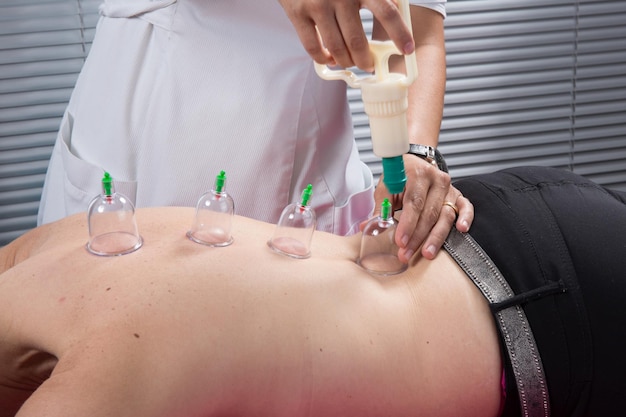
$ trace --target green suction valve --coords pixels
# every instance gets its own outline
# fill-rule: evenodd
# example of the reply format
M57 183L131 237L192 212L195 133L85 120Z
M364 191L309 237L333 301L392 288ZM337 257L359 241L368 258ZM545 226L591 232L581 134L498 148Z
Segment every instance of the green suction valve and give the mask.
M308 206L310 199L312 195L312 184L308 184L308 186L303 190L302 195L301 206L305 207Z
M215 185L215 191L220 194L223 190L224 185L226 180L225 171L223 170L216 176Z
M385 198L382 203L381 206L381 218L386 221L390 219L391 217L391 204L388 198Z
M102 181L102 185L104 193L107 197L112 195L112 180L111 175L107 172L105 170L104 175Z
M403 192L407 180L402 156L395 156L397 157L382 158L382 163L384 176L383 179L388 191L392 194L399 194Z

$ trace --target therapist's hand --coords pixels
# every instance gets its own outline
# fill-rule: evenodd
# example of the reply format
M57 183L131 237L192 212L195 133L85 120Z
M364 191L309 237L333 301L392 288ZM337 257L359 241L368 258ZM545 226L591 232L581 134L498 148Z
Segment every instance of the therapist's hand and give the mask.
M365 71L373 71L374 64L360 17L359 11L362 7L370 10L375 18L385 30L390 38L403 53L408 54L414 51L415 45L413 37L402 18L401 13L393 0L279 0L287 15L291 21L299 36L300 40L308 54L318 63L329 65L338 65L345 68L356 66Z
M380 207L384 198L388 198L392 203L394 210L402 209L396 232L396 242L400 249L397 257L403 262L408 263L410 259L420 247L422 256L428 259L433 259L442 246L453 224L461 232L468 232L474 217L474 209L472 204L467 198L463 197L460 191L451 185L450 176L433 165L422 159L413 155L405 155L404 159L407 181L404 193L392 196L388 191L383 182L382 177L375 191L376 209L374 215L380 214ZM458 219L455 210L443 202L448 202L458 208Z

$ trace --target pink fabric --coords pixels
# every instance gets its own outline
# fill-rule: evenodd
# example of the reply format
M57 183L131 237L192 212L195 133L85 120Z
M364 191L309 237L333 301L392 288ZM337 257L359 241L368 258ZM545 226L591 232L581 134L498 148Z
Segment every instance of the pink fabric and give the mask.
M501 399L500 408L498 414L498 416L502 415L506 401L506 378L504 366L502 370L501 381Z

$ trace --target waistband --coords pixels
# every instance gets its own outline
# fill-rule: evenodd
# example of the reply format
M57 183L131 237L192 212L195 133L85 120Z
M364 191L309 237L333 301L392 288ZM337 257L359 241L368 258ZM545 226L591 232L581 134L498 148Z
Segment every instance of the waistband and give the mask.
M444 248L453 258L478 288L490 304L508 356L517 388L521 410L524 417L548 417L550 413L550 404L547 383L539 351L534 337L523 309L517 304L510 305L507 301L515 298L515 294L494 263L473 238L468 234L462 234L453 227L444 244ZM499 306L504 308L494 309L493 306Z

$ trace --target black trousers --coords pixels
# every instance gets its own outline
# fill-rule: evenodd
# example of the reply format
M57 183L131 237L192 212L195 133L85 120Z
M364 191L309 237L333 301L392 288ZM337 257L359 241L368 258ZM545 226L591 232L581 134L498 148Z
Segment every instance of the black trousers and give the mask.
M475 219L469 233L482 247L500 270L517 296L515 302L523 307L535 337L548 383L552 416L588 416L598 417L624 415L623 397L626 393L626 193L611 191L568 171L542 167L523 167L456 181L455 185L475 205ZM507 375L507 399L503 416L520 416L519 401L509 363L504 365Z

